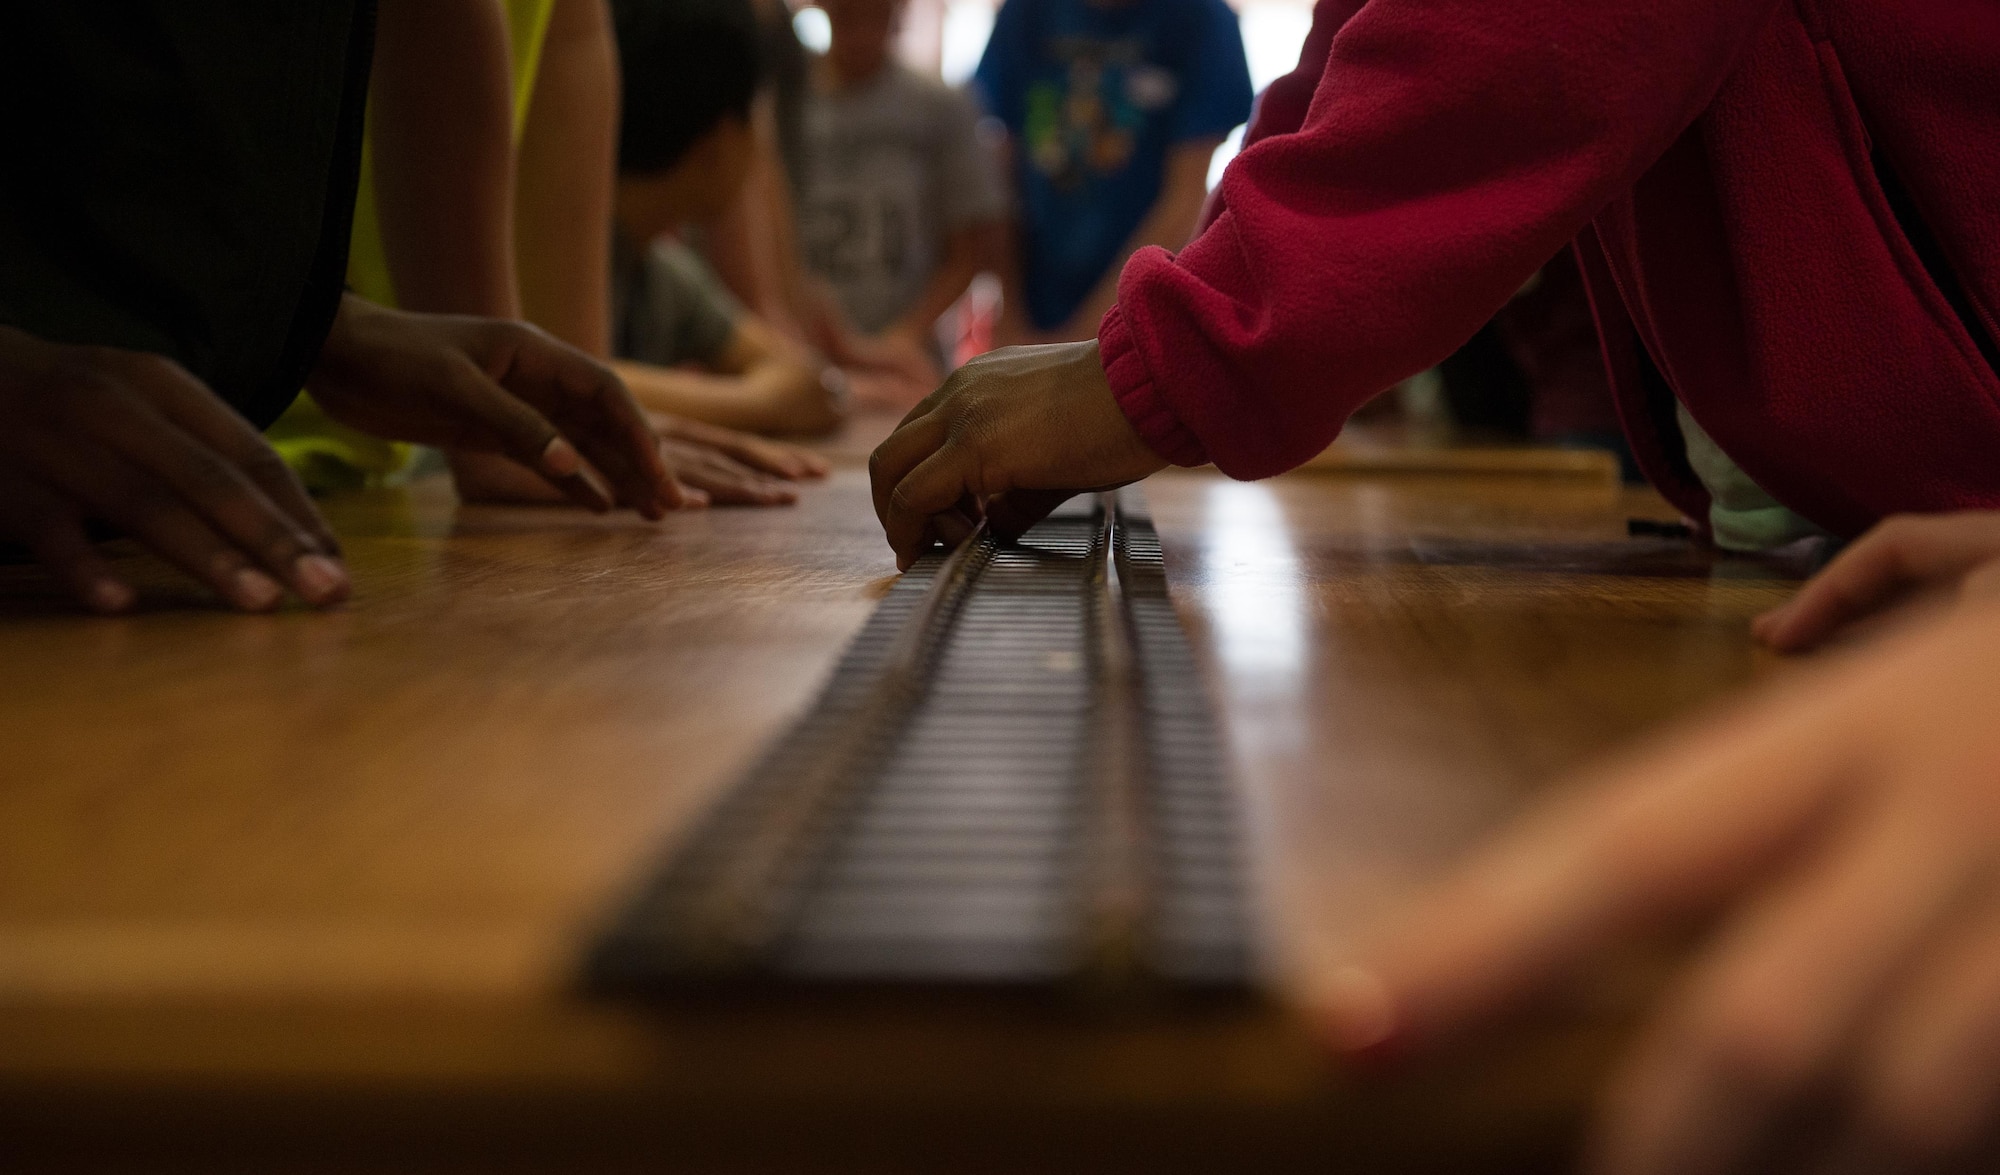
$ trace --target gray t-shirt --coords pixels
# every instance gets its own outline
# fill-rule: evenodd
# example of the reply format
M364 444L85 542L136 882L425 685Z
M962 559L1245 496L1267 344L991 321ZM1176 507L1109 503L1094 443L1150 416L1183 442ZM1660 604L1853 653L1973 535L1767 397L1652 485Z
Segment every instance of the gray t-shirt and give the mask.
M744 313L741 304L727 291L699 255L683 243L664 236L641 250L620 237L614 242L612 308L614 329L613 350L619 357L663 366L714 362L725 349Z
M970 225L1004 217L1009 201L991 147L980 139L977 108L966 95L893 63L863 86L831 93L815 85L804 110L798 213L807 265L830 284L844 311L857 327L870 333L888 327L911 307L941 263L949 235Z

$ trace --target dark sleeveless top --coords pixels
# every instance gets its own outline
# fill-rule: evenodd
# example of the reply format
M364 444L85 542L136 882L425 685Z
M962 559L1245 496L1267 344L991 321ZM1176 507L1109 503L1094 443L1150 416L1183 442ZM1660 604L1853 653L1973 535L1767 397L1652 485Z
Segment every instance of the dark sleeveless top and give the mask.
M165 354L180 362L259 427L276 418L296 394L333 320L343 285L373 36L373 0L12 0L0 5L0 213L0 321L54 341L101 344Z

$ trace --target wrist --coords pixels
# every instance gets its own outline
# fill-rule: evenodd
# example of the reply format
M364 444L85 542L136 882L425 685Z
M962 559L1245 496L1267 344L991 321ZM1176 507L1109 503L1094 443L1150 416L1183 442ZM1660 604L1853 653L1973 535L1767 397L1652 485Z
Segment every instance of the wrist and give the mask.
M1141 441L1167 464L1199 467L1210 460L1199 439L1180 418L1157 385L1120 306L1114 305L1102 320L1092 355L1101 365L1102 376L1114 402Z

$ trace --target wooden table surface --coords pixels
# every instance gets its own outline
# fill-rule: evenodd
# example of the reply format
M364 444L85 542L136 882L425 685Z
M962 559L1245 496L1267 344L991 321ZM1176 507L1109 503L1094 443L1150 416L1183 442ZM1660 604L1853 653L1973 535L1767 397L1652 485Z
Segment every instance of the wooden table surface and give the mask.
M870 1171L1540 1169L1557 1157L1619 1009L1510 1032L1448 1064L1364 1081L1325 1062L1282 1003L1374 913L1562 769L1757 672L1745 622L1791 589L1787 569L1714 557L1680 541L1626 538L1627 516L1669 517L1665 505L1566 458L1327 467L1257 485L1177 471L1147 483L1175 594L1224 724L1252 827L1271 949L1273 998L1263 1004L1124 1012L938 997L625 1005L578 995L573 976L589 931L681 825L803 707L894 573L868 505L863 454L875 421L838 446L836 473L791 509L689 512L657 525L566 511L462 507L436 482L330 500L358 585L352 604L331 614L228 615L137 555L150 605L126 619L83 618L31 567L0 570L0 1169Z

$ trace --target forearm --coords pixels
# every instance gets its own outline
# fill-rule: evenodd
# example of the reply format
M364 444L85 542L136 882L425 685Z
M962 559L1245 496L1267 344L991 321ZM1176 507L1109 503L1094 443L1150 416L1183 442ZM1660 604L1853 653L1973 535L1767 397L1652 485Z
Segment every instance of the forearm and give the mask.
M1098 335L1115 394L1150 445L1179 462L1213 461L1234 476L1263 476L1289 468L1323 447L1360 402L1450 353L1602 208L1659 157L1706 106L1748 38L1766 23L1774 0L1708 0L1644 9L1567 0L1524 8L1500 26L1473 0L1374 0L1348 21L1331 49L1309 113L1297 132L1272 134L1240 154L1222 181L1228 209L1177 257L1144 249L1123 270L1117 306Z
M743 431L770 434L817 431L810 423L801 420L795 408L800 399L819 392L818 373L804 363L774 358L737 375L690 371L621 360L612 364L640 404L647 409Z
M398 302L405 309L513 318L520 314L512 242L514 151L512 140L510 74L504 13L496 0L384 0L379 9L376 52L370 87L370 148L381 234Z
M609 250L618 111L618 62L605 0L558 0L552 13L520 148L514 229L522 313L527 320L600 359L610 351Z
M890 329L914 338L927 339L935 329L938 319L958 301L974 278L982 272L996 268L999 263L1001 224L973 225L954 234L945 259L913 305Z
M749 174L729 209L710 224L705 252L714 271L745 304L782 333L805 340L811 319L802 274L798 265L789 191L777 147L774 115L768 97L760 99L753 111L754 153Z

